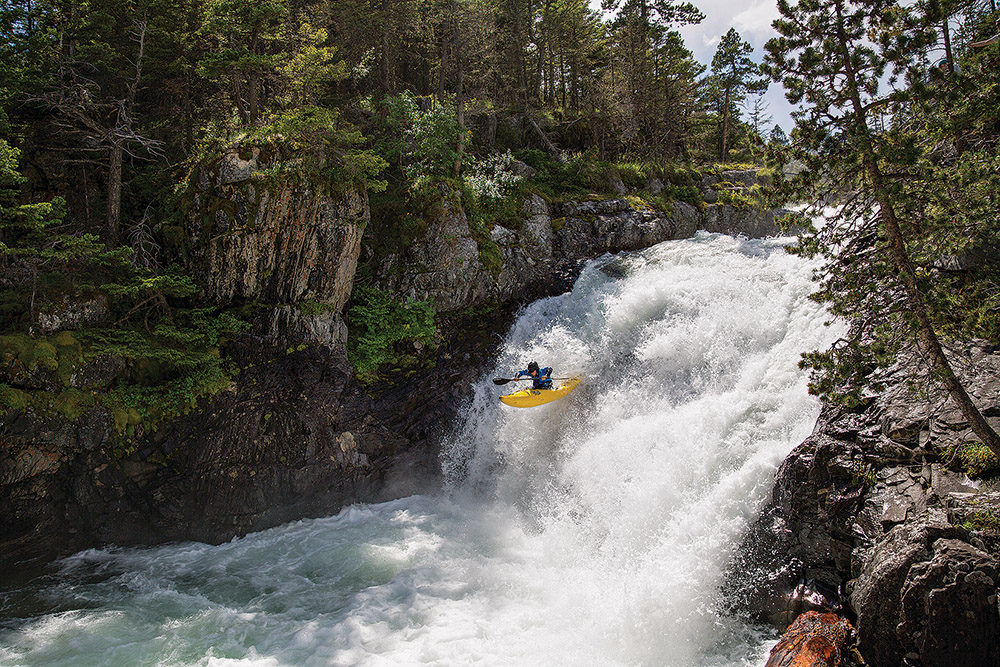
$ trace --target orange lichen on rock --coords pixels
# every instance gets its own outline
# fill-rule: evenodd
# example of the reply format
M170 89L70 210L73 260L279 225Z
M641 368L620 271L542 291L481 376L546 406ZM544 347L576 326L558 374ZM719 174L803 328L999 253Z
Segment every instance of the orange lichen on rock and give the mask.
M858 664L855 655L849 648L854 629L847 620L835 614L810 611L800 615L786 631L779 642L772 649L766 667L845 667Z

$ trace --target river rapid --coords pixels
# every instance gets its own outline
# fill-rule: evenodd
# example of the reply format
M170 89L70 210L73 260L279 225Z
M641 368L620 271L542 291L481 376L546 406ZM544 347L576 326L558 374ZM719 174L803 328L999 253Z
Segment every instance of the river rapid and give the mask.
M0 665L132 665L381 666L399 665L736 667L762 664L775 638L724 614L718 592L728 560L768 494L774 472L785 455L810 433L820 406L806 391L806 373L797 367L800 352L826 347L840 332L809 298L813 265L782 250L791 239L748 240L703 233L692 239L664 243L645 251L595 260L584 269L571 292L533 303L522 312L503 344L493 373L470 382L468 404L443 444L442 464L448 486L441 494L349 507L328 518L300 521L218 545L187 543L140 549L88 550L61 561L59 572L1 596ZM495 397L518 385L495 386L490 380L525 367L530 359L554 368L556 376L581 375L582 385L566 399L528 410L502 406Z

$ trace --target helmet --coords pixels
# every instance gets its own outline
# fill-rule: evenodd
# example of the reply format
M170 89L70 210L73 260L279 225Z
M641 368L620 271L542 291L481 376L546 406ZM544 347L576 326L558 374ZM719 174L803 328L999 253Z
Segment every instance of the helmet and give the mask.
M537 363L538 362L532 361L528 364L528 371L531 372L537 372L539 371L539 367Z

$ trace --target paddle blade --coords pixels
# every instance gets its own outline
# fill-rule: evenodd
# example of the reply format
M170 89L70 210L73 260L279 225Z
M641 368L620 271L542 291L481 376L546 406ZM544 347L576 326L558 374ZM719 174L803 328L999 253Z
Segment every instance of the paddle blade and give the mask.
M499 385L503 385L515 380L516 379L500 378L494 378L493 380L494 384Z

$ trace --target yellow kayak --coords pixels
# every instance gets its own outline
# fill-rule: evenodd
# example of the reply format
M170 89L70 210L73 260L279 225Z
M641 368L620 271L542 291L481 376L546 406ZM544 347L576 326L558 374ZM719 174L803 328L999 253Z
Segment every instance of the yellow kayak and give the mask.
M523 408L538 406L562 398L574 390L580 382L582 378L574 377L555 389L527 389L506 395L500 396L500 400L509 406Z

